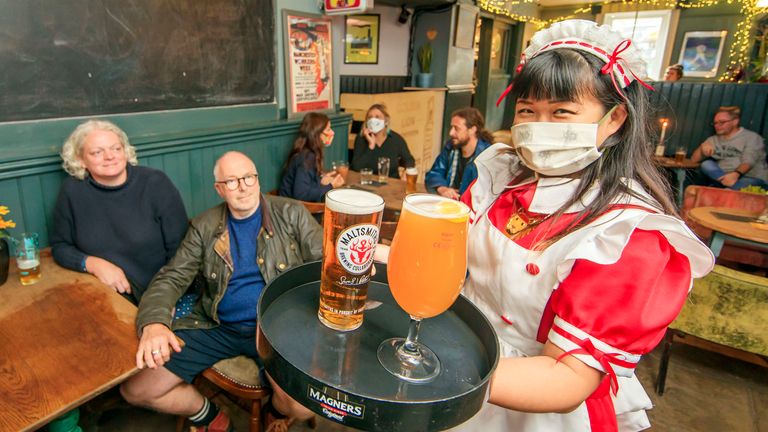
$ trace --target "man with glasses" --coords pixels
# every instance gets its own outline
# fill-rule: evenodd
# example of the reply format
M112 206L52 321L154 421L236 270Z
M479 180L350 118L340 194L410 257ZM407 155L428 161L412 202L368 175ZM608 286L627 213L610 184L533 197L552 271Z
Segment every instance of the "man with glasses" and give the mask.
M738 106L723 106L718 109L714 117L713 124L716 134L708 138L694 151L691 158L696 162L701 161L700 171L711 185L726 187L736 190L752 185L766 187L768 179L768 167L766 163L766 152L762 137L754 132L745 129L739 126L740 110Z
M156 274L140 302L136 325L141 339L136 356L137 366L144 370L121 385L121 392L128 402L172 414L188 416L195 431L226 431L232 429L229 418L190 384L195 376L220 360L241 355L258 359L255 343L257 301L264 286L285 270L308 261L320 259L322 255L322 229L301 203L286 198L261 195L256 166L246 155L238 152L228 152L219 158L214 167L215 189L224 202L204 212L191 221L187 234L173 259ZM200 272L206 283L190 315L174 320L174 306L185 290ZM274 391L272 399L275 409L287 416L285 430L293 419L307 420L312 414L293 401L272 382Z

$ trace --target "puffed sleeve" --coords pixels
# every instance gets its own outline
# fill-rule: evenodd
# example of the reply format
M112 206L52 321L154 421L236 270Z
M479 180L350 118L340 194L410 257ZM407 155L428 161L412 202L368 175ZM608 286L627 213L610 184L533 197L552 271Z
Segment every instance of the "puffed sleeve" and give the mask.
M651 351L663 337L667 327L676 318L683 306L691 285L691 272L688 258L674 249L660 232L637 229L633 232L618 261L612 264L602 265L583 259L576 260L571 272L553 293L547 306L554 317L547 338L555 345L596 369L614 375L631 377L641 355Z

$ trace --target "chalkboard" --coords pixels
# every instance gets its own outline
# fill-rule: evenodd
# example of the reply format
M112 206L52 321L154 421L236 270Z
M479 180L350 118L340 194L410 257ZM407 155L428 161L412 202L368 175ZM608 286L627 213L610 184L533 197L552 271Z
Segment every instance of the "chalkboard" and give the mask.
M275 101L275 17L272 0L0 0L0 122L8 121L255 103Z

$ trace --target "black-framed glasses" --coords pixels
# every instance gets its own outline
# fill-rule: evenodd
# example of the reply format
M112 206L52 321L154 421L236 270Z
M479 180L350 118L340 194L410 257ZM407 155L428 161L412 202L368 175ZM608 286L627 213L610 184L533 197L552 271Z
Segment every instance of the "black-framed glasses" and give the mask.
M259 174L250 174L243 177L224 180L222 181L217 181L214 183L224 184L227 189L231 191L237 190L241 180L246 187L251 187L255 185Z
M718 121L713 121L711 124L714 126L720 126L729 122L731 122L738 119L735 118L733 119Z

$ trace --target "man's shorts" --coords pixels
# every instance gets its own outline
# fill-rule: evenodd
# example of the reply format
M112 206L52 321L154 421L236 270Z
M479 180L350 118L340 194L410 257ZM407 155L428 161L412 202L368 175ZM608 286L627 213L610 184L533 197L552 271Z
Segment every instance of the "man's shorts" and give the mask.
M211 329L196 329L180 330L173 332L186 343L180 352L172 352L170 361L163 366L184 380L189 383L200 373L221 360L241 355L245 355L254 359L261 365L256 349L255 331L256 326L237 324L224 324Z

